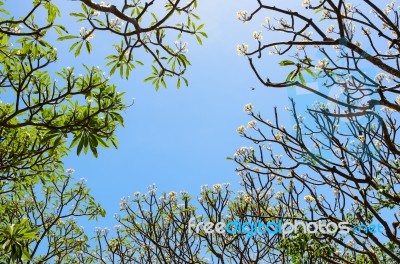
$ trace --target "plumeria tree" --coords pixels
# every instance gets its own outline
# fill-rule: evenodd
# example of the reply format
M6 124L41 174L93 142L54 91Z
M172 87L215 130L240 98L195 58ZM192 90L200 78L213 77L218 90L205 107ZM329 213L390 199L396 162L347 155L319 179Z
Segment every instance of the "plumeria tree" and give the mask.
M332 249L322 254L317 248L308 246L309 238L297 238L283 243L284 248L289 249L294 259L304 261L318 254L324 262L375 263L397 263L400 243L398 234L399 222L398 124L396 116L400 108L399 85L400 69L398 65L399 55L399 13L394 1L383 1L378 3L370 1L307 1L302 2L304 11L297 11L258 1L258 8L251 12L243 11L237 13L239 20L246 22L263 19L262 30L274 36L278 41L264 42L259 31L252 33L257 45L252 51L246 44L237 46L239 53L245 55L257 78L267 87L284 88L298 87L306 90L317 96L318 101L304 109L292 98L288 110L292 116L293 126L288 127L279 120L277 109L270 122L249 105L245 109L254 120L248 123L249 131L242 127L237 131L255 144L254 151L238 151L235 160L240 166L237 171L244 177L245 186L264 181L259 187L271 182L280 189L278 202L289 210L285 215L289 220L298 218L308 221L348 222L353 226L377 224L384 228L379 232L351 232L347 237L340 234L312 234L312 240ZM285 80L273 80L264 69L256 64L264 59L266 53L284 58L278 64L288 70ZM318 82L318 88L314 87L311 82Z
M399 52L400 47L399 14L395 1L352 1L308 0L297 2L255 0L254 11L239 11L236 18L250 26L262 24L253 34L255 46L240 43L237 47L238 54L246 57L257 79L266 87L292 89L296 87L312 93L316 103L304 106L293 97L284 113L275 108L273 117L265 117L250 103L243 108L251 118L246 126L240 126L236 131L249 142L249 146L239 148L231 159L238 164L237 170L244 190L235 193L226 186L217 184L210 188L204 187L195 202L185 192L180 195L174 192L156 197L153 186L146 195L138 193L121 201L121 216L117 215L116 237L99 231L97 241L105 251L99 251L92 257L116 263L120 261L166 263L399 263L400 248L399 229L399 165L398 112L400 108L399 85L400 81ZM244 234L210 233L195 229L190 223L193 216L195 223L203 222L258 221L265 224L271 221L293 222L300 221L311 226L318 222L338 224L345 222L348 232L340 232L332 226L325 229L298 229L285 236L276 232L269 232L248 237ZM284 76L275 75L276 69L288 70ZM284 114L291 116L291 123L281 121ZM268 62L278 59L275 69Z
M151 81L156 89L167 86L168 78L175 78L177 87L188 83L184 75L190 63L187 57L187 37L191 35L201 44L203 38L208 36L202 31L203 25L197 25L198 16L193 12L198 4L195 0L183 3L179 0L160 3L155 1L123 1L119 7L103 2L81 1L80 7L69 15L77 19L76 28L67 28L60 19L61 11L53 0L33 0L18 11L23 15L15 15L16 10L9 2L0 1L0 108L0 263L72 263L80 248L86 248L87 237L76 222L75 217L85 216L91 219L106 213L94 200L84 182L76 182L72 177L73 170L65 170L61 161L75 146L77 154L91 152L97 157L99 147L117 146L115 132L118 126L124 126L121 111L128 107L124 102L123 95L107 76L119 71L120 77L128 78L133 69L144 64L136 58L141 54L148 54L152 74L144 81ZM92 54L96 48L95 35L105 31L112 34L114 50L105 58L108 62L106 72L91 65L76 65L64 68L58 63L62 57L53 45L62 42L70 46L70 52L77 57L84 51Z
M206 263L258 263L262 261L269 263L290 262L289 255L279 254L278 236L267 233L249 238L243 233L232 234L228 233L206 232L201 228L195 227L207 222L215 224L219 222L227 223L231 221L250 222L259 220L262 215L264 220L268 221L283 213L282 207L271 202L273 195L272 190L257 190L250 194L245 191L233 192L229 187L229 182L209 187L205 185L201 187L201 193L196 201L185 191L158 194L154 185L149 186L147 193L136 192L131 196L121 198L120 213L115 215L117 223L112 230L105 228L96 230L96 248L88 248L86 252L80 256L79 260L88 263Z

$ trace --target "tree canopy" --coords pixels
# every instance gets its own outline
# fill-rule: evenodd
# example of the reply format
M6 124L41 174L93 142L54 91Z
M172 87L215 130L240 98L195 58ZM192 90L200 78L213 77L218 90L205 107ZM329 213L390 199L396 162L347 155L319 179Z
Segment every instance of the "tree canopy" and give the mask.
M115 52L106 57L111 75L118 72L121 78L128 78L131 71L143 63L135 58L137 50L142 50L152 58L152 74L144 80L153 84L156 90L165 85L168 78L175 78L177 87L188 81L183 76L190 63L185 54L187 44L180 39L191 34L202 45L202 38L207 36L195 22L199 18L193 13L197 2L166 1L161 12L154 1L125 1L119 6L82 0L81 10L70 14L84 24L78 35L68 33L69 29L55 23L61 11L50 1L35 1L24 17L16 19L4 8L1 22L1 92L8 101L0 103L0 194L0 262L17 263L400 263L399 217L399 192L400 170L397 114L400 109L399 83L400 15L394 1L373 2L368 0L357 1L303 0L303 9L291 10L285 1L254 1L253 11L241 10L236 13L238 21L250 27L261 24L252 34L255 45L239 44L236 53L246 58L255 77L266 88L299 88L310 92L319 99L312 105L306 105L292 97L285 113L276 108L270 118L259 112L256 105L246 104L242 110L250 117L248 124L237 127L238 134L248 141L248 146L239 147L229 159L237 165L237 172L242 189L236 192L228 183L202 186L199 195L183 192L158 193L155 185L149 186L148 191L122 198L114 229L96 229L95 237L89 238L73 217L104 217L105 211L91 196L84 179L73 180L73 170L64 168L61 159L76 146L77 154L91 152L97 157L97 147L118 146L114 130L124 123L120 112L126 108L122 94L97 67L83 66L86 75L74 76L74 67L54 71L47 67L58 60L58 54L46 37L48 31L56 30L59 40L70 44L70 51L77 57L82 51L95 52L94 35L106 30L121 40L114 44ZM254 232L252 224L291 223L304 222L304 227L285 233L275 227L266 232ZM217 229L217 222L230 223L249 223L249 229L220 232L209 232L198 225ZM39 10L47 10L47 22L36 21L34 14ZM350 232L344 233L333 227L344 223ZM278 70L287 72L282 80L274 73ZM279 59L274 68L268 64L274 57ZM282 120L285 115L291 116L291 124ZM317 223L325 225L325 231L315 227Z

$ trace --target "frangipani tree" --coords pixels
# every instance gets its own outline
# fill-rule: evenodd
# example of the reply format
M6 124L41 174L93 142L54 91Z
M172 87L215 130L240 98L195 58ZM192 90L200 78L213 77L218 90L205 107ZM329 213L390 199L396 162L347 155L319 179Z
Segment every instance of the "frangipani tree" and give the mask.
M324 220L334 222L349 222L353 226L378 224L383 227L382 232L350 232L350 238L339 234L327 235L314 234L311 238L334 249L321 255L319 251L307 246L308 239L294 239L283 244L288 248L293 247L292 255L295 260L304 261L317 255L325 262L374 263L395 263L399 261L398 255L400 242L398 235L399 204L398 143L397 132L399 128L396 116L400 106L398 84L400 75L399 60L398 23L399 15L394 1L375 3L371 1L303 1L303 11L295 11L275 5L257 1L259 7L252 12L240 11L237 16L243 23L258 19L263 12L263 29L273 35L277 41L264 42L259 35L253 34L258 46L253 50L244 45L237 46L242 54L247 56L250 66L264 86L280 88L297 86L318 96L319 102L307 107L304 114L296 104L296 98L291 99L291 105L287 110L291 113L294 126L287 128L279 121L277 109L273 121L269 121L249 105L244 109L255 119L248 124L251 130L246 131L242 128L237 131L255 144L254 152L238 153L235 159L240 165L239 172L251 176L247 181L254 182L265 181L259 188L270 182L281 187L282 194L279 200L291 213L284 216L293 219L299 217L305 221ZM289 70L285 80L278 81L260 74L266 71L256 65L255 56L259 60L263 60L265 53L285 57L279 64ZM320 89L313 88L309 83L319 81ZM302 195L309 204L305 209L301 202ZM299 240L302 246L299 252Z

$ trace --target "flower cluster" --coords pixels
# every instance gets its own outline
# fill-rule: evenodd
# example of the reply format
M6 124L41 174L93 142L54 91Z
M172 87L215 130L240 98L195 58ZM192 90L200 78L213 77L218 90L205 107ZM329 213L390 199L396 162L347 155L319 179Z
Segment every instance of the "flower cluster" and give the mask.
M177 193L172 191L168 194L168 196L170 200L175 202L177 199Z
M241 147L240 149L236 150L235 154L233 155L238 156L244 155L243 156L251 155L254 151L254 150L251 146L250 148L246 147Z
M18 33L16 34L21 33L21 29L24 27L21 25L19 25L16 27L10 29L14 32L12 33Z
M305 201L309 203L314 202L315 202L315 198L314 197L310 195L306 195L304 198Z
M349 13L353 13L354 11L353 7L351 3L346 3L345 6L346 11Z
M93 39L95 35L94 36L93 30L89 30L84 27L81 27L80 32L80 36L84 39L88 41L91 39Z
M182 52L186 53L188 52L187 45L188 47L188 42L185 42L175 41L175 45L177 49L176 48L175 53L182 53Z
M247 44L243 43L244 44L238 44L237 47L237 51L238 55L244 55L248 52L249 48Z
M71 168L70 168L66 170L66 174L71 175L75 172L75 170Z
M319 60L318 65L315 66L316 69L324 69L328 66L329 62L325 59L321 60Z
M128 203L126 199L125 198L124 196L122 199L121 197L121 201L119 205L121 209L123 209L127 207Z
M244 107L243 111L246 112L251 112L253 110L253 106L250 102L248 105L247 103Z
M371 30L369 28L365 28L365 30L363 27L363 35L370 35L371 34Z
M114 18L116 19L111 19L109 22L109 27L114 29L118 29L117 30L121 28L124 24L119 18Z
M156 193L157 189L158 188L154 185L156 184L153 184L149 186L148 189L148 194L150 195L154 195Z
M236 132L240 134L244 134L244 133L246 129L247 128L243 125L239 126L236 130Z
M335 28L335 26L334 25L330 25L327 29L326 32L329 33L333 33Z
M256 120L252 120L248 122L248 128L255 128L256 124Z
M103 1L101 1L99 5L102 7L111 7L111 4L107 3L107 4Z
M376 81L381 82L385 79L386 75L387 74L381 73L380 73L376 75L375 78Z
M220 184L215 184L214 183L213 188L215 192L220 192L222 189L222 185Z
M248 14L246 10L242 10L244 11L238 11L236 14L237 19L243 22L243 23L247 23L249 20L249 18L247 14Z
M263 38L262 34L261 36L261 31L254 31L253 34L253 38L258 41L261 41Z
M283 139L283 134L280 132L279 132L274 135L274 136L277 141L282 141Z

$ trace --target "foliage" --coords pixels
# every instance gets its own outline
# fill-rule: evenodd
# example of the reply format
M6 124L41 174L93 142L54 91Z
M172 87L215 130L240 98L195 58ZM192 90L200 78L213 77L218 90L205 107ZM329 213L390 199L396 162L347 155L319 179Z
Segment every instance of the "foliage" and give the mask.
M137 59L137 49L142 49L152 57L152 74L144 80L151 81L158 91L160 86L167 87L166 79L176 77L178 89L182 81L188 86L188 80L183 76L190 63L186 55L188 42L182 41L184 35L194 35L198 43L202 45L202 38L206 38L207 34L202 31L204 24L197 25L196 21L200 19L194 12L197 6L197 0L187 2L167 0L162 10L156 5L154 0L144 2L136 0L130 1L124 0L122 8L118 9L116 6L102 2L97 4L89 0L82 0L82 12L71 12L71 16L76 17L79 22L87 21L90 26L88 28L82 27L78 35L63 35L58 40L77 40L70 46L70 51L75 51L75 56L79 55L83 46L90 53L92 49L92 45L90 41L94 36L95 32L104 31L109 31L121 38L121 42L114 44L115 53L106 57L111 75L118 71L121 78L128 78L132 70L139 66L143 65L143 62Z
M1 228L0 231L0 243L2 246L1 248L4 254L10 254L11 260L15 261L20 259L21 257L26 260L30 260L30 254L28 251L28 242L37 237L35 229L30 228L28 219L23 219L20 223L16 224L10 224Z

